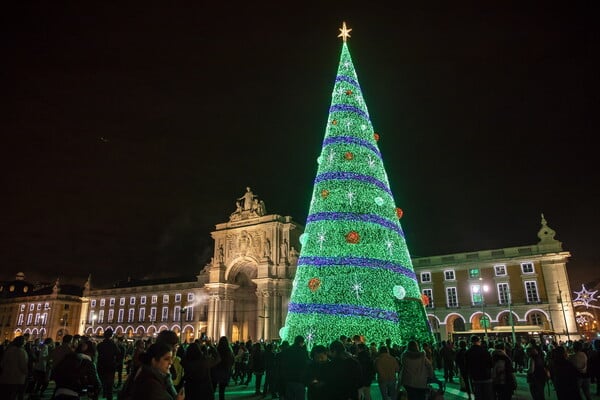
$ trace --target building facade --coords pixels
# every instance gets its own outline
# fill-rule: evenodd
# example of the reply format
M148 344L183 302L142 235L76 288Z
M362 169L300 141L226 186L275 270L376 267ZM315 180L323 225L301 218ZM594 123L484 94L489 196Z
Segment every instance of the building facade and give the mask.
M277 339L285 320L298 258L299 238L304 229L289 217L266 213L265 205L247 188L246 194L239 199L228 221L217 225L211 234L214 240L214 256L197 276L121 282L110 288L93 288L90 277L82 288L61 287L59 282L38 289L27 283L21 273L15 281L3 283L0 292L0 333L6 340L25 333L40 337L51 337L58 340L65 334L100 335L109 327L117 334L132 338L153 336L161 330L170 329L180 333L182 340L190 341L198 338L227 336L233 340ZM557 340L579 339L567 269L570 253L564 249L542 215L538 244L533 245L427 257L414 258L413 263L431 325L438 340L454 339L476 333L493 338L511 336L522 340L526 334L554 334Z

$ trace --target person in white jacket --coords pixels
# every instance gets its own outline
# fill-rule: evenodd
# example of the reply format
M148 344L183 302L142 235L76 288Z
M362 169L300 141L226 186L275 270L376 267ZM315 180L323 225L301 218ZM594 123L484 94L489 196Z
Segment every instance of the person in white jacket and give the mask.
M416 341L409 341L407 348L402 354L401 359L401 365L400 382L404 387L406 391L408 400L424 400L428 391L428 379L434 376L433 367L431 363Z
M22 400L24 396L25 383L28 375L28 355L24 348L25 341L23 336L19 336L14 339L6 350L0 362L0 393L2 393L2 398L8 400Z

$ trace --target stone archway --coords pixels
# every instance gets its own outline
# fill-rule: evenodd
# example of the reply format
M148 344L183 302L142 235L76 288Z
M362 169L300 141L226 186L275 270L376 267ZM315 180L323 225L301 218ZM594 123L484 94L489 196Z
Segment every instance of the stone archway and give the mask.
M253 281L257 276L257 263L245 260L233 265L230 269L227 282L238 287L232 296L233 304L232 316L231 320L238 328L238 334L239 340L245 341L249 339L256 340L257 321L260 314L258 309L257 286Z

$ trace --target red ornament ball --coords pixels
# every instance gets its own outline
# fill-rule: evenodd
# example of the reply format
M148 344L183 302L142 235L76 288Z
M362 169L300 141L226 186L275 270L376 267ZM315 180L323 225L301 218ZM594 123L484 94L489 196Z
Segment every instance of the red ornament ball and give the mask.
M354 154L351 152L346 152L344 156L345 159L348 160L352 160L354 158Z
M315 292L320 286L321 282L319 278L313 278L309 280L308 285L309 289L313 292Z
M374 133L373 136L375 141L379 141L380 137L380 135L378 133Z
M356 244L360 241L360 237L357 231L350 231L345 237L347 242L352 244Z
M400 219L401 219L403 215L403 210L400 208L396 208L396 214L399 220Z
M337 125L338 121L335 119L333 120L332 121L331 123L334 125Z
M352 90L348 90L344 93L346 93L346 95L352 95L353 94Z
M328 197L329 193L330 192L326 189L323 189L321 192L321 197L324 199Z

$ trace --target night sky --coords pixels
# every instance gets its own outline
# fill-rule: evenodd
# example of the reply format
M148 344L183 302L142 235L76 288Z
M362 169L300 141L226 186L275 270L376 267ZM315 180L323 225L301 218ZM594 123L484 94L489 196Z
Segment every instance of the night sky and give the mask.
M211 231L217 223L226 222L247 185L266 203L267 212L290 216L303 225L306 218L341 47L338 30L344 19L352 30L349 46L379 143L397 205L404 210L403 224L411 256L425 256L535 244L542 213L572 256L569 266L573 290L600 275L596 228L600 225L600 170L593 132L599 132L599 25L591 7L554 8L549 4L473 8L404 6L384 7L363 2L360 8L344 2L304 9L287 5L195 5L175 6L65 5L60 2L31 2L4 13L0 43L2 162L0 207L1 279L11 279L22 270L29 280L57 278L81 284L91 272L94 285L101 286L128 277L196 274L212 256Z

